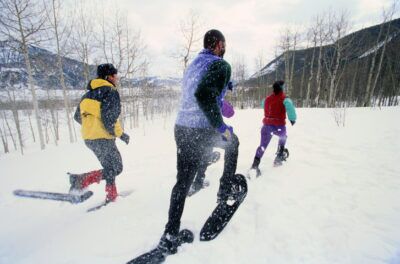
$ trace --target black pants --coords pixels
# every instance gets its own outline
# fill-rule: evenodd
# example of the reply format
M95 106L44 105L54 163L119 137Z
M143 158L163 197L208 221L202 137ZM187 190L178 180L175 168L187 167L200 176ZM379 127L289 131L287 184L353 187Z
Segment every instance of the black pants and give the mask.
M193 181L194 177L205 158L208 159L210 148L215 147L223 148L225 150L224 163L224 169L223 174L220 180L220 189L227 185L236 171L238 154L239 142L237 136L233 134L231 140L227 141L223 141L221 135L213 129L207 129L191 128L179 126L175 126L175 139L177 146L177 181L172 190L169 212L169 218L165 229L165 233L177 235L180 228L180 220L182 215L187 194Z
M98 139L94 140L85 140L86 146L93 151L96 156L104 169L102 171L103 179L106 180L107 185L114 184L115 182L115 177L121 173L123 169L122 160L120 153L116 146L115 139Z
M209 147L204 151L204 155L200 162L197 172L194 179L193 185L195 185L200 188L202 187L205 179L205 174L207 169L210 164L210 159L213 153L213 147Z

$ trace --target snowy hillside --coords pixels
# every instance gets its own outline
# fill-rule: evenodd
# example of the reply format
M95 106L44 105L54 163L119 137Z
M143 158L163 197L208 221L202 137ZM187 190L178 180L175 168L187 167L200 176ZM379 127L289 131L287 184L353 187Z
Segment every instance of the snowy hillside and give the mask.
M28 76L23 55L19 51L21 43L20 42L7 40L8 41L0 41L0 78L2 89L11 87L20 88L27 88ZM28 48L33 69L33 76L35 84L40 87L44 87L52 89L61 89L60 85L59 74L57 70L57 55L47 49L33 45L29 45ZM63 57L63 70L65 82L69 89L82 89L85 84L83 73L84 65L82 62L67 57ZM89 66L91 74L94 74L95 70L94 66Z
M187 264L308 263L346 263L351 264L400 263L400 165L399 161L400 139L400 107L376 109L357 108L346 110L346 127L337 127L331 109L298 109L298 124L288 127L288 146L291 156L282 168L272 168L272 162L277 142L276 138L272 141L260 165L263 176L249 182L248 196L224 231L212 242L200 242L197 235L215 205L219 178L222 172L222 161L209 167L206 175L212 185L187 200L181 228L190 228L197 236L194 243L183 245L177 255L168 257L166 263ZM162 233L167 217L170 193L176 177L176 149L173 137L174 116L163 129L163 122L146 123L143 127L128 132L131 136L131 144L127 146L118 141L124 164L124 171L116 180L120 191L134 190L132 194L96 212L87 213L86 209L101 202L105 198L104 183L90 187L96 193L87 202L77 205L59 202L26 199L13 196L12 191L16 189L63 191L69 190L66 172L83 172L100 167L97 160L82 142L72 144L62 143L57 147L50 147L42 153L36 145L26 150L26 156L15 153L0 156L0 263L27 264L51 263L64 264L102 264L123 263L155 246ZM240 140L238 172L245 173L251 164L259 139L259 134L263 110L240 110L227 124L232 124Z

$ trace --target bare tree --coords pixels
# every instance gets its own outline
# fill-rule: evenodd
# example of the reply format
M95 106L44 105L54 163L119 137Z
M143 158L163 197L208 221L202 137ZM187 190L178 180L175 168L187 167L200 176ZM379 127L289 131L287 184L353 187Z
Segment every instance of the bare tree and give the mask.
M147 60L145 54L146 47L142 40L140 31L134 31L128 24L126 14L117 9L111 19L107 19L107 24L105 14L103 14L102 21L100 24L101 36L96 42L100 43L99 47L103 56L102 60L114 64L118 69L120 80L120 92L121 100L129 104L132 100L132 88L129 80L142 72L142 69L148 66ZM121 116L121 122L123 126L126 118L129 113L129 106L123 104ZM124 87L128 87L128 91L125 91Z
M124 73L123 78L132 78L138 73L144 69L147 71L149 64L148 60L145 55L146 46L143 42L140 31L136 32L132 32L131 28L126 27L125 43L126 49L126 60L124 69Z
M7 89L7 93L9 98L9 102L11 102L13 118L16 130L17 130L17 133L21 154L24 154L24 147L22 133L20 121L19 114L17 107L17 102L14 91L12 89L11 91Z
M54 138L54 142L57 147L58 143L58 142L60 138L59 135L59 123L58 114L57 110L55 106L55 102L52 99L51 91L50 91L49 87L46 87L47 96L46 107L44 110L46 117L46 130L48 126L50 126L49 121L47 118L47 109L49 109L50 113L52 130L51 131L53 134Z
M8 117L6 111L2 111L3 115L3 118L4 122L7 127L7 128L9 135L10 136L15 150L17 150L17 146L16 141L13 134L11 127L8 121ZM4 126L4 130L6 130L5 128Z
M307 107L311 107L310 106L311 86L314 79L314 65L318 40L318 27L319 17L316 18L317 23L311 26L308 33L308 39L311 39L312 47L312 54L310 64L310 71L308 80L306 93L305 100L305 104Z
M185 19L181 19L179 27L183 38L182 43L177 53L173 56L182 62L183 72L187 67L189 62L192 58L194 52L196 52L199 48L199 44L202 37L201 33L202 27L201 17L197 11L191 10Z
M396 2L394 1L391 7L387 10L383 10L383 21L381 25L379 33L374 48L378 48L372 55L372 61L369 70L365 96L363 102L363 106L370 106L372 97L374 93L377 83L382 67L383 59L385 55L386 45L388 43L390 36L390 29L391 23L386 24L387 21L391 21L396 11ZM381 46L382 52L381 50L379 61L376 65L377 55L378 57L378 51ZM384 40L382 42L381 38L382 34L385 34ZM386 26L386 33L384 33L385 28L385 24Z
M291 86L290 79L291 81L290 74L290 65L291 51L290 53L291 45L291 41L292 43L291 37L292 33L290 28L288 26L283 32L281 36L279 49L280 48L282 50L284 58L285 68L285 81L286 85L289 91Z
M316 82L316 94L314 99L314 103L317 107L319 105L320 97L322 82L322 72L324 56L323 52L324 48L324 44L326 43L328 33L327 32L326 28L326 24L323 17L326 15L323 15L316 18L316 28L318 36L318 44L319 48L317 65Z
M290 54L291 52L291 57L292 63L290 71L290 77L288 91L289 96L293 90L293 83L295 64L295 56L298 42L299 42L300 33L299 32L297 28L292 34L292 44Z
M8 141L7 138L4 128L4 122L2 122L3 124L3 129L0 125L0 136L2 141L4 152L5 153L9 153Z
M145 51L146 47L143 42L140 31L134 31L129 25L127 21L127 16L119 10L117 9L112 17L114 19L108 19L108 23L106 23L106 17L104 13L100 24L101 30L101 39L96 40L100 45L101 52L105 61L114 64L118 70L122 84L124 79L133 77L141 71L142 67L147 67L147 61L145 55Z
M359 63L359 59L358 61L357 59L355 69L353 75L353 77L351 83L351 89L350 87L349 91L348 99L351 103L354 99L355 88L356 84L356 80L358 76Z
M238 100L240 103L240 108L243 109L247 100L244 97L245 93L245 89L244 84L247 77L247 67L245 61L244 56L240 55L236 55L234 59L233 58L232 69L232 79L237 82L237 87L236 85L235 93L237 94Z
M85 5L84 1L78 1L76 4L77 13L75 18L74 16L74 24L75 26L72 32L71 40L70 44L71 44L75 54L80 61L83 62L83 76L85 84L89 82L90 76L90 60L93 53L95 49L95 41L94 34L95 36L94 23L94 18L89 16L91 13L87 4Z
M1 88L6 91L8 97L8 101L10 105L16 130L17 130L18 139L21 153L22 155L24 147L21 127L18 109L18 103L15 94L15 86L18 82L18 75L16 72L10 71L5 70L5 71L0 72L0 76L3 81L0 87ZM7 64L12 63L20 62L21 60L19 53L12 49L6 49L4 48L0 50L1 63Z
M45 18L43 15L43 8L41 8L40 4L30 0L0 0L0 9L2 10L0 14L0 30L2 34L8 37L8 39L17 41L17 45L24 57L28 76L28 82L32 95L32 100L37 126L41 149L45 149L45 144L41 124L39 112L39 108L34 85L33 72L32 66L30 60L29 48L31 44L36 44L39 40L39 35L44 28Z
M260 50L255 58L254 64L257 72L261 71L261 70L265 65L266 64L264 52ZM260 100L265 97L266 91L265 92L262 88L266 81L263 79L265 79L265 75L261 75L257 77L258 99L257 105Z
M306 78L307 62L309 59L307 54L305 54L303 66L301 78L299 89L300 90L298 96L300 100L302 106L304 106L304 83L306 82ZM307 51L309 48L309 43L307 40L306 49Z
M285 81L287 88L287 94L291 93L293 89L293 83L295 64L295 58L296 50L299 40L300 34L298 29L293 29L288 27L283 30L280 40L279 48L282 50L284 58L285 66Z
M57 55L57 65L60 83L62 88L63 94L63 99L69 135L70 142L73 143L74 141L74 137L73 130L71 122L70 109L68 94L64 76L63 65L63 51L65 51L66 44L67 40L70 35L70 25L65 24L65 19L61 10L61 4L60 0L50 0L50 6L46 6L46 1L44 1L46 9L47 18L51 27L53 35L53 40L55 43Z
M31 118L32 110L30 109L26 109L25 111L25 115L26 114L28 118L29 126L32 136L33 142L36 142L36 138L35 134L34 129Z
M329 78L328 95L328 106L333 107L335 102L338 85L343 72L345 66L346 60L344 52L347 46L351 44L351 40L346 40L347 42L345 44L343 37L348 33L349 29L349 20L347 12L342 12L338 15L334 14L330 14L329 28L328 33L328 37L334 49L333 54L329 59L327 59L325 64Z

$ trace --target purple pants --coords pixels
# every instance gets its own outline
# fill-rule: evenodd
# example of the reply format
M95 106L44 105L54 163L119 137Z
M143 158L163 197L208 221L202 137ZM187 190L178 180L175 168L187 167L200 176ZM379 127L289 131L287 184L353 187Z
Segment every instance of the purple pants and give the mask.
M287 138L286 130L286 126L284 125L279 126L271 125L264 125L261 130L261 140L260 145L257 149L256 153L256 157L260 158L261 159L273 135L275 135L279 137L279 146L285 146Z

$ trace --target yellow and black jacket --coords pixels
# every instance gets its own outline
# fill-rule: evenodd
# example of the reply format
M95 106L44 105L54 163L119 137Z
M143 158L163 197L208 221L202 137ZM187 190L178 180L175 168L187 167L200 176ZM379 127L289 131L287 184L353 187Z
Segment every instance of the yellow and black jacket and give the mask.
M118 119L121 112L120 96L113 84L103 79L94 79L89 82L87 88L88 90L82 98L80 103L77 108L75 114L74 119L82 125L81 131L83 140L106 139L112 139L116 137L120 137L124 132Z

